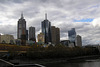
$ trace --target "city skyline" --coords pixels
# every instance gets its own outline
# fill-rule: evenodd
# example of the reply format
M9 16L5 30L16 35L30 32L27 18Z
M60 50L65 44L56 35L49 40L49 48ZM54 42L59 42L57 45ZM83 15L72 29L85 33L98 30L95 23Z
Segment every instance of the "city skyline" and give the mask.
M41 26L41 21L45 19L44 14L47 13L48 15L48 20L50 20L52 26L54 26L59 27L61 32L60 37L61 35L61 40L65 40L68 39L68 30L72 29L70 28L75 28L78 35L82 36L83 44L100 44L100 37L99 39L100 33L100 27L99 22L100 12L99 7L100 9L100 2L97 0L88 1L86 0L82 0L82 2L81 2L78 0L75 1L71 0L62 0L64 1L59 0L55 2L52 0L47 0L49 1L43 0L44 1L38 0L39 1L31 0L10 0L12 1L6 0L0 0L0 13L1 17L0 22L0 33L3 34L10 34L14 35L15 38L17 38L17 22L20 17L21 12L23 12L24 16L26 21L27 29L31 26L35 27L36 29L36 37L39 32L40 32ZM9 29L4 28L6 27L9 27Z

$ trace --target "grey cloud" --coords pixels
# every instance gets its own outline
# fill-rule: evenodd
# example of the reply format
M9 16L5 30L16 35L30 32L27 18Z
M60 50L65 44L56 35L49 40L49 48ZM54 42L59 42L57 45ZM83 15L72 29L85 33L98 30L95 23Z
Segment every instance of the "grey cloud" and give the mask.
M9 34L14 35L15 38L17 34L17 29L15 25L0 25L0 33L5 34Z

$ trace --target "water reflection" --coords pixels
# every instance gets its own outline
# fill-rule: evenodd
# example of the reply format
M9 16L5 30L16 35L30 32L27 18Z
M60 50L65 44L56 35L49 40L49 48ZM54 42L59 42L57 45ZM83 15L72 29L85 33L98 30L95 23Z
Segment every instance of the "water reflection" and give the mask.
M73 62L67 63L69 62L59 63L54 63L46 64L46 67L100 67L100 61L93 61L89 62L91 61L87 61L85 62Z

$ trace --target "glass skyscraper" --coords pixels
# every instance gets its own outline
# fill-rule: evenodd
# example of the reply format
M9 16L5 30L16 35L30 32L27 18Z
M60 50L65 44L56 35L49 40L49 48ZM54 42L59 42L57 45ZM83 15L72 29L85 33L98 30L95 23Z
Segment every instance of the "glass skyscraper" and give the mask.
M26 22L23 16L23 14L21 14L21 17L18 21L17 34L17 38L20 39L21 39L21 35L26 35Z
M46 20L42 21L42 32L44 35L45 42L46 44L51 43L51 23L48 19L47 21L47 14L45 14L45 19Z
M71 43L74 43L75 46L76 35L75 28L72 28L72 29L68 31L68 36Z

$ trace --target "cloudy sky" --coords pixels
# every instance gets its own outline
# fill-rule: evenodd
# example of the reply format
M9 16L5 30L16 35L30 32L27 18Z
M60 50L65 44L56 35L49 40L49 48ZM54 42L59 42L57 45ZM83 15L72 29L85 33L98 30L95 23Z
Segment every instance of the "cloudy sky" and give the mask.
M90 44L100 44L100 0L0 0L0 33L3 34L10 34L14 35L15 39L17 36L17 22L20 17L21 12L25 13L24 14L24 18L26 19L27 23L27 29L31 26L36 27L36 36L41 30L41 20L42 22L45 18L44 16L46 12L48 15L48 20L51 21L52 26L55 26L60 28L60 32L61 40L69 39L68 38L68 30L72 29L70 28L75 28L77 33L77 35L81 35L82 37L83 45Z

